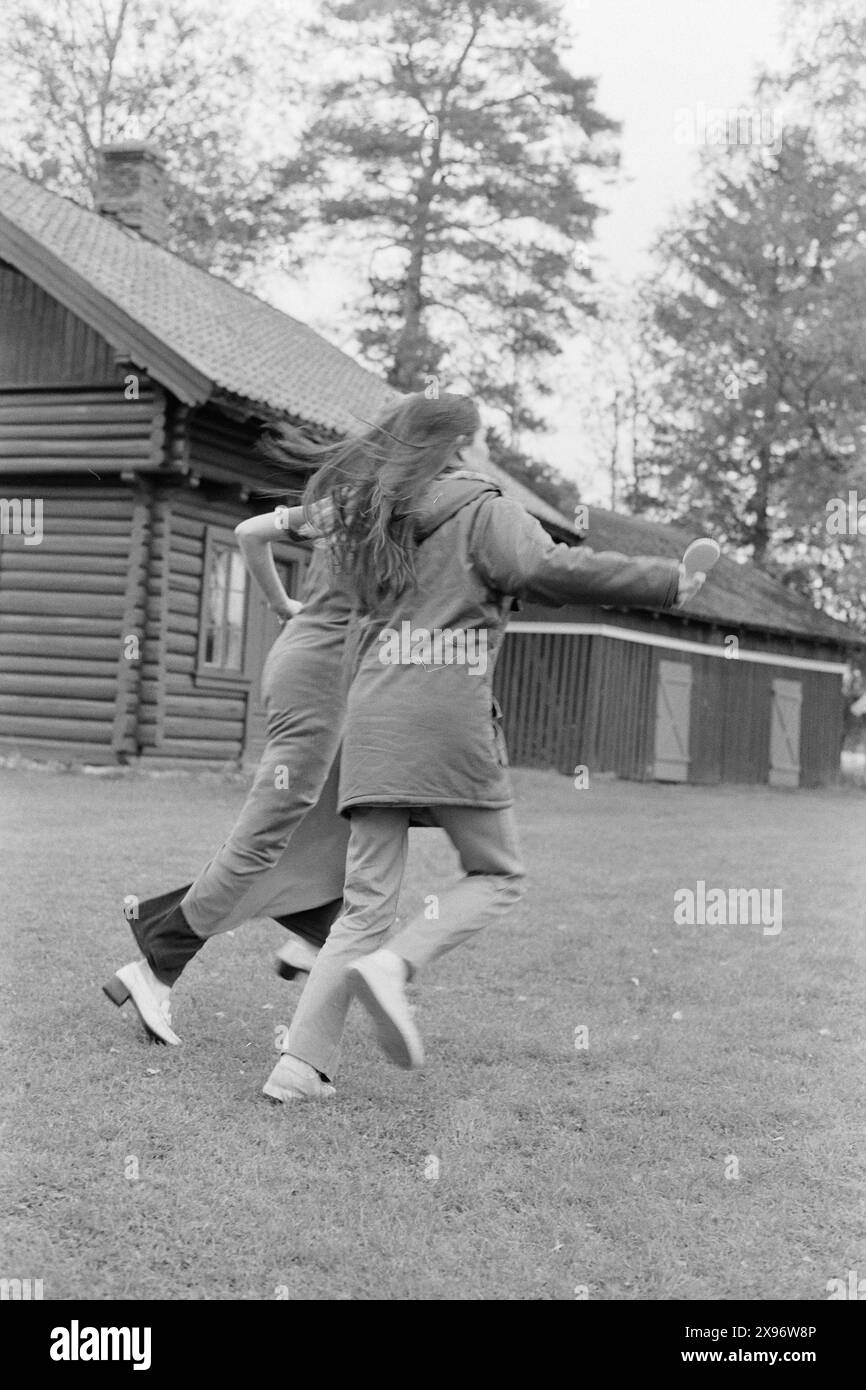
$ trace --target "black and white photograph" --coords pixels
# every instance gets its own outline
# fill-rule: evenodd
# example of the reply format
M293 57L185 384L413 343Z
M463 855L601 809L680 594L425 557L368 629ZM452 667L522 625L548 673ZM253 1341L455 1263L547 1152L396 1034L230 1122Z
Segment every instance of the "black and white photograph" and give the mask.
M25 1365L59 1376L98 1362L164 1375L214 1303L248 1304L231 1335L278 1358L281 1302L569 1302L568 1333L615 1370L614 1349L661 1374L690 1363L808 1363L825 1373L854 1319L822 1304L866 1300L864 1085L866 838L866 4L857 0L4 0L0 46L0 872L3 1161L0 1293L8 1328L34 1317ZM210 1353L226 1332L211 1314Z

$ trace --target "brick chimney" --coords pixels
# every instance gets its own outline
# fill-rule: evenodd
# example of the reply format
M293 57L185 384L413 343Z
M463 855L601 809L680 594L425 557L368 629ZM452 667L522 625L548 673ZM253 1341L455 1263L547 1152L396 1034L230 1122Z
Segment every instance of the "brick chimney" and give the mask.
M113 219L157 243L165 244L168 233L165 166L163 156L149 144L138 141L129 141L105 146L98 153L98 176L96 194L96 209L100 214Z

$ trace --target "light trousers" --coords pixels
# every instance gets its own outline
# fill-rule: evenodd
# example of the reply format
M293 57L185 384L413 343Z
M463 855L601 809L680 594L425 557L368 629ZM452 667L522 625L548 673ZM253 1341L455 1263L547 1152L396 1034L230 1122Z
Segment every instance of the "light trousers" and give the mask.
M434 883L425 898L425 907L385 943L385 936L394 923L406 859L411 808L369 808L352 810L343 909L316 961L298 1005L283 1050L309 1063L329 1079L335 1074L344 1024L351 1000L346 971L354 961L385 944L409 965L410 976L489 924L499 921L521 896L524 875L513 811L462 807L434 807L431 811L456 848L466 875L453 886L441 889Z

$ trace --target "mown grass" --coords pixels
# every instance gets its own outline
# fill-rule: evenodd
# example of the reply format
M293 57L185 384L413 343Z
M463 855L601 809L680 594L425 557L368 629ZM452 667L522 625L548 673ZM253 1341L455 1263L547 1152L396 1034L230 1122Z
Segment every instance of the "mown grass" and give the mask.
M424 1073L402 1074L381 1060L360 1013L351 1014L335 1105L274 1107L259 1092L275 1058L273 1036L298 994L271 971L281 929L261 922L211 942L177 986L174 1013L182 1048L147 1045L129 1009L113 1010L98 985L134 951L119 909L124 894L156 892L189 878L225 835L244 787L216 776L108 778L8 769L0 771L4 815L3 992L7 1208L0 1275L44 1280L46 1299L573 1299L585 1289L590 1299L824 1299L828 1280L866 1266L862 1194L863 855L866 803L862 793L647 786L598 780L584 792L552 773L521 771L514 776L531 888L506 926L438 962L414 990L429 1061ZM782 888L785 919L779 936L763 936L760 926L673 926L673 893L703 878L708 885ZM437 832L416 833L401 915L449 880L455 860ZM576 1028L588 1029L588 1048L575 1047Z

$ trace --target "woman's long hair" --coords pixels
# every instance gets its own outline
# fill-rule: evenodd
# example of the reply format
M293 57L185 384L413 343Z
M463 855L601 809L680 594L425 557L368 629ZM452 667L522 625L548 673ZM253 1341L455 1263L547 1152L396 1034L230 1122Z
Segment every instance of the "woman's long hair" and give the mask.
M462 443L468 443L481 424L478 408L469 397L445 392L433 400L420 393L407 396L377 419L365 432L334 444L314 445L285 430L267 452L285 461L303 459L320 465L308 482L302 499L307 517L315 524L315 503L330 503L334 514L327 535L334 563L348 578L365 612L374 612L415 582L415 533L422 495L433 478L443 471Z

